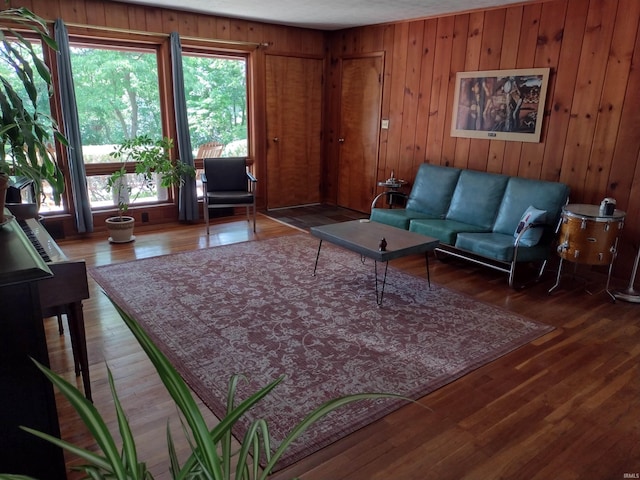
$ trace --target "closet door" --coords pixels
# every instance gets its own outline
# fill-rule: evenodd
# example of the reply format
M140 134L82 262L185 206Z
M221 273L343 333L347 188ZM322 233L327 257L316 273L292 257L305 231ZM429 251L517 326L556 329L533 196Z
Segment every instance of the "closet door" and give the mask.
M323 59L273 55L266 55L266 85L267 157L266 161L267 177L267 209L320 203L322 118Z
M369 212L371 203L376 192L376 176L379 146L379 135L382 93L383 55L343 58L341 68L341 93L339 144L338 186L337 201L340 206L363 212Z

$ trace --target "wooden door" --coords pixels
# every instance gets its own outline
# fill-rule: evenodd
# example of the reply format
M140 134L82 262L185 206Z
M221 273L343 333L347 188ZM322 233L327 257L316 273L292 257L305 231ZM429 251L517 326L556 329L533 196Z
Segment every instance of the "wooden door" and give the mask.
M338 188L337 201L340 206L363 212L368 212L376 191L376 178L379 144L380 113L381 109L383 56L378 55L354 58L346 58L342 60L341 94L338 179Z
M266 56L267 147L267 208L275 208L320 203L322 114L322 94L323 60L315 58L306 58L272 55Z

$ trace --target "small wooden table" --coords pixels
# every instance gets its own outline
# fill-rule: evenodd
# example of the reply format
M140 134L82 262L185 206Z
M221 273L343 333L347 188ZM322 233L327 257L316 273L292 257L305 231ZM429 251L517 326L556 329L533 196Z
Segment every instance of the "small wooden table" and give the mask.
M323 240L359 254L363 257L374 259L376 303L381 307L383 298L389 260L415 254L424 253L425 257L428 284L430 289L430 280L428 252L433 251L439 243L437 239L380 223L367 220L356 220L345 222L309 228L310 233L320 239L313 274L315 276ZM385 262L384 276L380 290L378 284L377 262ZM386 243L385 249L380 248L381 243Z

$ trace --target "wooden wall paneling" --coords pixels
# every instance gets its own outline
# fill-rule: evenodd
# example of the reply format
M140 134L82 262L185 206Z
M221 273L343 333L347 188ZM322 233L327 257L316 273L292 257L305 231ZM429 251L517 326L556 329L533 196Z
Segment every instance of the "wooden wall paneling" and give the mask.
M68 18L73 18L73 21L79 23L86 23L86 11L85 4L84 0L69 0L60 3L60 12L63 19Z
M180 28L180 24L179 19L180 12L175 11L173 10L163 9L161 19L162 17L162 21L161 32L169 32L176 31L181 34Z
M499 69L501 56L502 44L502 38L505 25L506 9L495 10L487 11L484 16L481 47L478 70L495 70ZM486 171L496 171L489 169L489 165L490 159L494 154L491 150L492 141L483 139L472 139L470 143L470 152L473 152L470 161L474 169ZM494 92L483 92L484 95L489 96ZM484 112L478 112L479 115L484 115Z
M364 53L374 51L383 51L384 47L385 32L390 29L390 25L384 25L380 26L375 26L371 28L364 29L359 37L360 39L355 53Z
M557 33L562 36L560 54L553 84L553 97L548 96L549 109L548 126L545 142L545 149L543 165L543 170L546 174L546 180L567 182L571 178L570 167L564 164L564 151L569 140L568 133L576 79L578 74L579 54L586 25L588 10L588 3L581 0L567 0L567 14L562 32ZM573 201L576 193L572 191L570 200ZM575 187L569 184L573 191Z
M443 142L443 153L447 151L447 146L451 147L452 166L460 168L467 168L469 160L469 139L452 137L450 133L456 73L464 71L468 68L472 70L477 70L477 63L473 66L467 67L468 56L467 54L469 29L470 21L469 14L461 15L455 17L455 26L451 57L451 72L449 76L447 89L448 95L445 113L446 123Z
M584 201L595 187L585 183L589 156L591 150L601 95L605 69L612 37L613 27L616 10L604 2L591 2L589 8L586 27L583 39L568 131L568 141L564 152L562 179L571 185L575 194L574 200Z
M324 159L322 167L322 189L323 201L332 204L337 204L337 186L339 167L338 134L340 110L340 90L341 66L340 57L344 44L344 33L329 33L327 57L325 64L325 75L324 88L326 102L324 108Z
M389 124L385 170L382 174L389 173L391 169L399 172L399 164L403 123L405 121L404 110L404 94L406 71L408 67L407 56L407 49L410 23L403 23L396 25L394 31L393 48L392 52L393 64L390 79L390 98L388 118Z
M428 126L430 119L429 111L431 103L432 82L434 73L434 65L436 46L437 19L425 20L422 44L422 52L420 64L420 81L418 95L418 105L416 125L415 146L415 153L411 169L408 173L404 173L406 179L414 178L421 163L425 163L425 157L427 150L427 138Z
M466 55L464 70L468 72L476 70L480 70L480 58L482 55L482 40L484 29L484 12L475 12L469 14L469 29L467 35L467 42ZM490 143L485 140L481 140L466 138L458 138L456 145L456 157L463 155L467 156L467 167L476 170L485 170L487 163L487 151Z
M605 194L616 199L619 208L626 212L625 226L618 246L619 258L615 266L615 275L630 278L633 260L640 245L640 137L638 133L640 129L640 94L640 67L640 30L635 36L635 46L630 69L617 137L611 162L608 184Z
M161 9L147 8L145 11L145 18L146 28L151 32L163 32L163 15Z
M230 40L231 38L230 31L231 33L231 22L229 18L221 17L216 19L216 27L215 38L223 40Z
M640 175L640 164L637 157L640 153L640 116L637 112L640 112L640 76L640 30L636 34L634 51L630 71L625 90L625 96L618 133L613 155L606 194L615 198L619 206L627 212L634 208L640 208L640 196L632 194L634 183L639 181L636 175ZM636 221L640 224L640 216L636 216ZM640 185L635 184L636 191Z
M89 25L102 26L106 25L106 10L104 2L100 1L90 0L86 0L87 24ZM147 16L147 9L141 9Z
M106 16L107 26L119 29L135 29L135 26L129 25L129 17L128 13L129 5L127 4L116 2L108 2L106 10ZM82 19L76 19L72 22L82 23ZM61 5L65 3L63 0L59 0Z
M196 15L196 23L194 32L194 36L202 38L214 38L214 34L216 27L216 17L209 15Z
M391 72L393 68L393 55L385 54L383 61L383 85L381 109L381 119L389 119L392 83L391 80ZM384 174L387 170L389 129L380 129L380 145L378 155L378 170L375 178L379 181L385 180ZM395 36L395 25L385 25L382 32L383 52L390 52Z
M515 65L510 68L531 68L534 64L535 52L538 34L538 30L541 8L539 4L523 6L522 15L521 28L518 43L518 48ZM505 161L503 173L509 175L518 175L522 164L521 158L523 143L510 141L505 144Z
M263 24L256 22L249 22L247 30L247 41L257 43L263 43L264 41Z
M563 29L566 2L553 2L543 4L539 24L534 62L533 66L539 68L550 68L550 78L546 98L541 99L545 104L543 117L538 120L542 122L541 139L536 143L523 143L520 161L521 166L519 170L520 174L528 178L542 179L542 170L545 147L545 141L548 129L549 107L546 101L553 98L554 79L560 53L561 39L556 33Z
M50 21L54 21L58 18L62 18L59 5L57 2L52 2L48 0L31 0L19 1L11 0L10 5L13 7L19 7L23 6L36 13L43 18Z
M594 137L593 146L589 160L589 167L587 171L586 183L591 186L591 192L586 192L585 201L592 204L599 203L608 191L608 183L614 149L620 123L620 119L625 97L638 28L640 17L640 2L632 0L620 0L617 13L611 46L609 53Z
M248 30L249 26L249 22L243 20L231 19L230 26L231 31L230 32L231 37L236 40L243 41L248 41L249 37L249 33Z
M129 25L134 25L136 30L147 31L158 31L151 29L147 23L147 10L143 6L135 5L131 5L128 11L129 21ZM90 23L87 21L88 25Z
M476 12L469 15L469 21L470 19L467 46L465 70L468 71L485 69L481 65L481 58L483 55L483 42L485 26L485 12ZM461 144L466 144L468 149L468 159L467 166L472 169L482 171L486 170L489 143L487 140L471 139L464 139L456 147L456 152ZM479 112L476 114L480 115L483 113Z
M444 139L445 135L450 139L450 122L446 124L448 106L448 91L451 75L456 75L451 68L451 57L453 45L455 26L455 17L451 16L437 19L436 48L434 56L434 68L431 91L431 97L429 113L429 121L427 135L425 160L429 163L438 164L453 164L453 154L447 156L443 150Z
M409 23L409 33L407 45L407 64L403 92L403 119L401 131L400 148L397 167L394 171L396 178L407 178L411 172L416 150L417 120L421 77L420 79L425 21L418 21ZM386 174L390 175L390 170L386 170Z
M499 69L505 69L512 68L516 64L519 45L520 32L522 23L522 17L523 7L519 6L506 9L505 14L505 21L502 38L502 45L500 58ZM507 147L508 142L500 140L491 140L489 148L487 166L487 171L498 173L504 173L506 165L505 163Z

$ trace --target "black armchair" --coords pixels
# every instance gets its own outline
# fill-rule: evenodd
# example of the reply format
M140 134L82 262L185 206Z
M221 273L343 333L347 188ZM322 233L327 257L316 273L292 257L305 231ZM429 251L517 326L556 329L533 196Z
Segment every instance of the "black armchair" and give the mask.
M204 172L201 177L203 186L204 208L203 207L207 235L209 235L209 209L222 208L231 208L241 206L246 206L248 222L250 207L253 211L253 231L256 232L256 202L254 189L257 180L247 169L245 157L230 157L226 158L204 158Z

